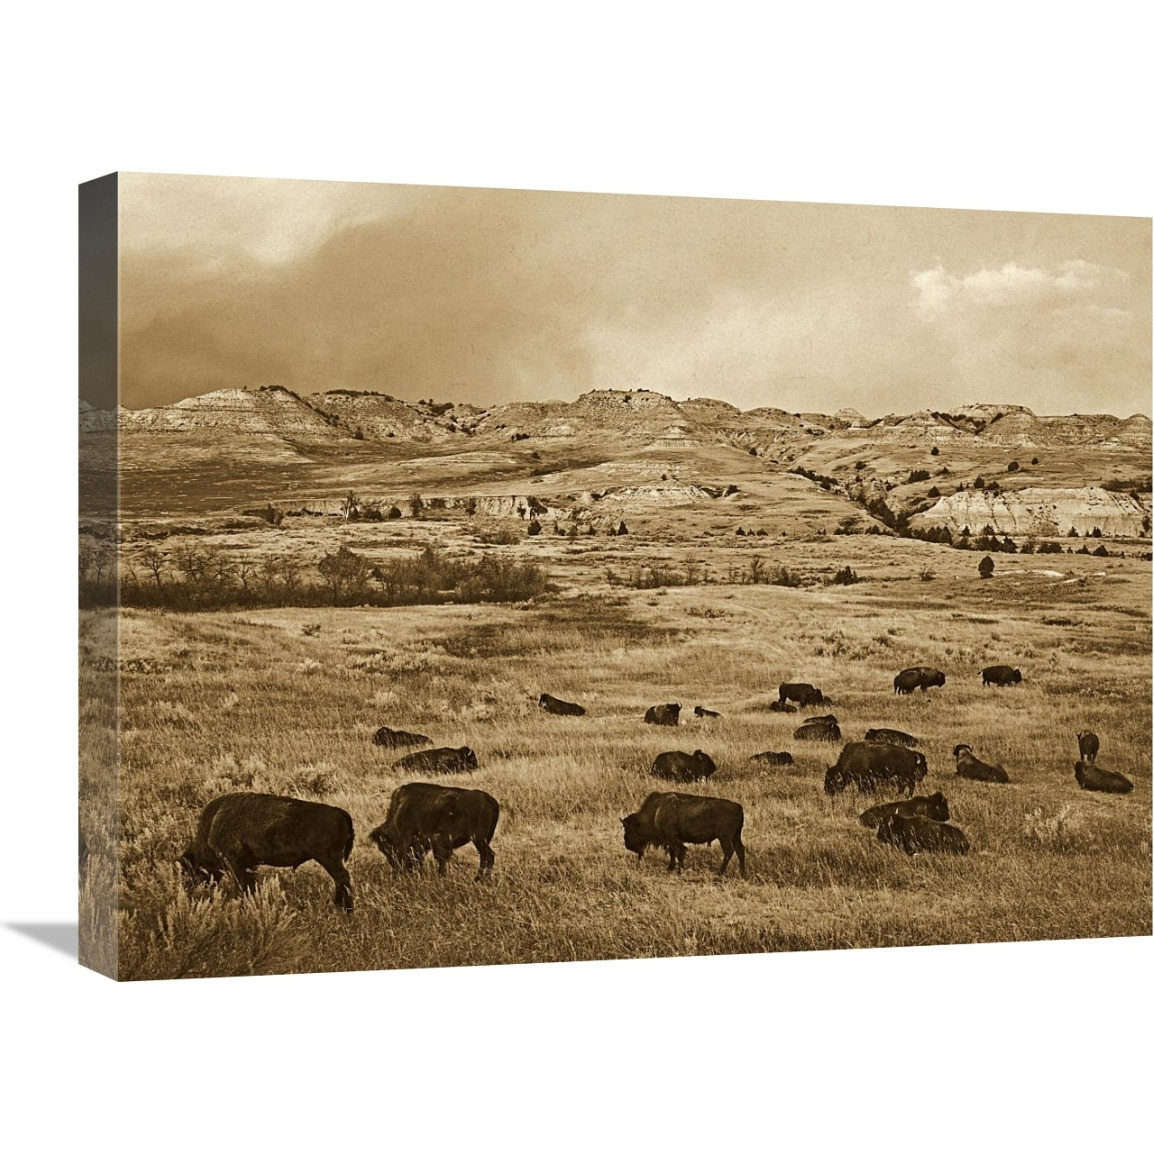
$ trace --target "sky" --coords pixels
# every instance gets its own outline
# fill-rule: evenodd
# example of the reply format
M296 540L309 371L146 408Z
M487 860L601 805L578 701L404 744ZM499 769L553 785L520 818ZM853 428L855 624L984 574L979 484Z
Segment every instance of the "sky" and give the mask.
M1151 221L1147 218L1037 214L127 173L120 175L121 403L135 409L219 389L279 384L304 394L342 387L490 406L510 401L572 399L593 388L652 389L674 397L710 396L746 409L762 406L828 413L851 407L871 417L984 402L1024 404L1038 413L1151 413Z

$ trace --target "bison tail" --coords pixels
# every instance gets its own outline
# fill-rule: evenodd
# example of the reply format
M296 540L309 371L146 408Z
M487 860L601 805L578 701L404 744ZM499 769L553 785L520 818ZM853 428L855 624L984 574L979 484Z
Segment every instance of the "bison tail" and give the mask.
M351 817L347 818L347 831L342 859L344 861L348 860L354 847L354 840L355 842L353 823Z

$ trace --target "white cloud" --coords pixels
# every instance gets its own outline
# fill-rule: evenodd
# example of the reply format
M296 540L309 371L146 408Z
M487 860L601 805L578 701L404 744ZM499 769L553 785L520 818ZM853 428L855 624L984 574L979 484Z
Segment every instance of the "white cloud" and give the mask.
M910 282L916 293L914 308L923 319L932 320L958 308L984 308L1041 303L1051 300L1055 303L1081 297L1088 297L1110 286L1130 279L1123 270L1101 266L1084 260L1075 259L1062 262L1052 268L1025 267L1012 261L994 269L985 268L964 276L957 276L940 267L910 273Z

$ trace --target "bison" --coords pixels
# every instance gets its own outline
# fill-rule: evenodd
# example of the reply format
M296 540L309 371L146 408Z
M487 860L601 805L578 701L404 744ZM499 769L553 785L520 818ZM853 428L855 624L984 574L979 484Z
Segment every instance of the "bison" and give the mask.
M973 754L972 747L967 744L957 744L953 751L956 761L956 774L962 777L978 781L997 783L1007 783L1011 780L1000 764L994 765L983 762Z
M650 793L637 812L621 819L626 849L636 854L640 863L647 846L655 845L665 849L669 856L668 869L682 871L687 844L709 844L716 839L724 852L719 875L723 875L733 854L737 855L741 876L745 877L745 851L741 838L744 816L742 806L730 800L677 793Z
M842 791L852 784L857 786L859 792L871 792L884 784L890 784L899 792L905 790L907 798L912 798L917 784L926 776L927 764L924 754L900 746L863 742L849 742L843 749L836 764L828 769L824 785L825 792L831 796Z
M969 851L970 845L965 833L956 827L920 816L906 817L899 814L891 814L883 817L877 828L877 837L879 841L902 849L911 856L920 852L964 854Z
M868 809L859 816L860 823L867 828L876 829L884 818L894 814L905 818L916 817L923 817L931 821L942 822L948 821L950 815L947 800L939 791L929 796L914 797L907 800L879 804Z
M781 683L779 687L779 704L783 705L789 701L795 701L801 709L818 707L831 703L822 693L821 689L807 683Z
M981 670L981 677L984 688L990 685L1001 686L1007 686L1021 682L1022 678L1020 669L1010 667L1006 665L995 665Z
M453 850L472 842L479 853L479 867L476 880L484 880L491 872L495 859L491 844L498 821L500 809L498 802L485 791L414 782L403 785L393 792L384 822L368 835L395 870L419 870L427 851L431 850L437 863L438 874L444 875Z
M1119 794L1132 792L1134 783L1120 773L1099 769L1094 763L1080 760L1075 764L1075 777L1080 787L1084 790Z
M1090 762L1095 761L1100 745L1098 736L1091 731L1087 730L1079 732L1076 736L1078 741L1081 761Z
M873 743L882 743L912 747L918 745L918 740L910 734L892 728L871 728L866 732L864 740Z
M767 751L751 755L749 761L758 762L769 765L790 765L794 763L793 755L787 751L776 752L774 751Z
M421 750L402 757L394 764L394 768L401 768L417 772L451 774L471 772L479 768L477 757L473 750L465 745L458 748L442 747L429 750Z
M538 706L548 713L560 716L584 716L586 711L582 706L559 699L547 693L542 693L538 700Z
M663 752L656 757L649 772L653 776L679 782L693 782L707 778L716 772L716 765L709 755L698 749L691 754L678 751Z
M193 882L219 882L227 872L245 893L251 892L256 884L256 866L290 867L295 869L307 861L316 861L335 881L334 905L347 912L353 909L351 878L344 864L352 851L354 839L352 818L345 810L322 803L261 793L235 793L214 798L202 811L194 841L180 858L181 867Z
M677 726L679 722L679 714L681 706L678 702L652 706L644 714L644 723L666 726Z
M831 716L812 719L795 730L793 735L795 740L834 741L841 741L842 734L835 718Z
M432 744L431 739L426 735L399 730L394 730L386 726L382 726L373 735L372 744L387 748L401 748Z
M920 690L924 692L927 688L944 686L947 677L942 671L929 667L922 666L905 669L895 676L893 682L895 694L903 695L911 693L915 690Z
M771 701L768 706L769 711L789 714L797 712L797 707L789 703L778 701Z
M721 716L719 712L709 709L701 705L695 705L693 711L695 716L699 718L708 718L715 719Z

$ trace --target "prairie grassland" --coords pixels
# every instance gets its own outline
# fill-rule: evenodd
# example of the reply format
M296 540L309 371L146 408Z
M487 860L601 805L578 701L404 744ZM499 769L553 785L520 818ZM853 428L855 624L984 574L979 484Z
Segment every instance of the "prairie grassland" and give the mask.
M126 610L121 614L119 972L133 979L1145 934L1151 933L1151 653L1149 567L1062 556L1060 578L1044 573L1049 558L1010 558L991 582L976 579L976 556L905 541L852 539L777 549L774 561L818 573L849 562L871 580L849 587L700 586L649 591L610 587L590 576L530 605L271 610L181 615ZM810 680L831 695L846 741L884 724L919 735L931 769L921 792L942 789L974 849L964 858L908 857L879 843L856 819L871 799L824 796L821 778L840 747L793 741L799 718L766 711L782 680ZM339 804L353 815L358 840L350 862L357 910L346 918L332 909L332 882L314 863L292 871L264 870L257 895L241 901L227 887L186 894L175 868L203 805L217 794L252 788ZM474 849L458 850L448 877L397 877L364 835L383 818L391 791L407 779L369 739L382 723L425 732L439 745L471 745L483 768L451 783L484 788L502 803L493 881L476 884ZM704 748L720 766L711 781L682 789L735 799L745 807L748 878L717 877L718 847L691 847L684 875L670 874L656 849L639 866L623 847L619 820L660 784L645 773L658 751ZM1135 780L1128 796L1083 794L1072 779L1078 729L1101 734L1101 764ZM950 751L961 740L1011 773L1008 787L957 780ZM896 699L891 680L898 669L923 662L946 670L945 688ZM982 689L978 670L997 661L1022 667L1025 681L1012 689ZM534 704L542 690L586 705L581 719L546 716ZM641 723L647 705L681 701L683 725L673 730ZM747 759L765 749L793 751L794 766L765 770ZM720 720L693 720L696 702L722 712ZM100 695L92 689L92 716L104 719ZM928 556L937 574L919 580Z

